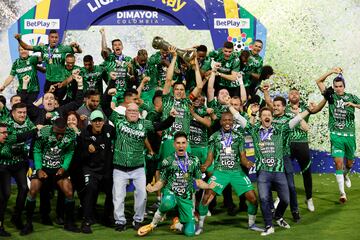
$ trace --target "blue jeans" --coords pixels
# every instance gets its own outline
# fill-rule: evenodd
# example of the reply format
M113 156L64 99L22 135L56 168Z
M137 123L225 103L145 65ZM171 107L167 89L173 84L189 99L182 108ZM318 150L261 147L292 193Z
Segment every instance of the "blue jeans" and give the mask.
M295 212L298 211L298 207L297 194L295 187L294 178L294 172L290 156L284 156L284 165L286 176L287 181L289 190L290 202L290 206L291 212Z
M275 219L278 219L282 217L289 203L289 189L285 173L283 172L269 172L261 170L258 174L257 182L259 198L260 198L262 214L265 222L265 226L273 226L272 222L273 216L271 211L271 207L273 204L272 196L271 192L272 188L275 189L280 200L279 204L275 212Z

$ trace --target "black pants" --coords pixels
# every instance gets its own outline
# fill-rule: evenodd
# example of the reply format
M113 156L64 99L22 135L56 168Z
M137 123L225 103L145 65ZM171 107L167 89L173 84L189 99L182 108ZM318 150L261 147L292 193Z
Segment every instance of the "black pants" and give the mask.
M39 91L36 92L26 93L27 101L30 102L34 102L36 101L39 94ZM17 91L17 94L19 94L19 91ZM22 102L24 101L22 98Z
M291 158L297 160L300 166L302 172L304 187L306 195L307 200L308 199L312 198L312 180L311 167L311 163L310 152L308 142L293 142L290 144L291 150Z
M85 221L90 221L95 218L94 211L96 204L99 192L102 190L106 195L105 199L104 208L104 221L109 220L113 215L112 187L113 183L112 178L106 178L99 174L86 172L84 173L85 181L85 187L83 211Z
M18 192L16 202L15 210L13 216L20 217L25 205L26 198L28 189L26 176L27 170L27 164L22 163L22 164L15 166L0 166L0 221L3 222L4 220L5 211L7 206L8 201L10 197L11 189L11 177L14 177L17 184Z

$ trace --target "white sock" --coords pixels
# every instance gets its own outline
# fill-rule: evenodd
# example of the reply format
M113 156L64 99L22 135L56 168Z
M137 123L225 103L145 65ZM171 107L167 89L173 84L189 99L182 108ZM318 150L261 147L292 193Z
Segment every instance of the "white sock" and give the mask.
M155 226L157 226L157 224L161 221L162 217L162 215L160 211L158 209L155 213L151 223L152 224Z
M179 231L182 232L183 228L183 224L179 222L175 224L175 228Z
M344 187L344 175L342 174L336 174L336 179L338 183L340 194L345 194Z
M252 215L248 214L248 226L252 226L254 223L255 225L256 215Z
M198 226L199 224L199 228L203 228L204 224L204 223L206 216L200 216Z

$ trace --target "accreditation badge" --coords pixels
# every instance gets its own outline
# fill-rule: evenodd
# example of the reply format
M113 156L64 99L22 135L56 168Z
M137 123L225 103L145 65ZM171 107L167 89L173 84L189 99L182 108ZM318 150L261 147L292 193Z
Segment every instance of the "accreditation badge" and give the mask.
M53 59L51 58L50 57L48 63L51 64L53 64Z
M231 154L232 152L232 148L230 147L226 147L225 150L226 155L227 154Z

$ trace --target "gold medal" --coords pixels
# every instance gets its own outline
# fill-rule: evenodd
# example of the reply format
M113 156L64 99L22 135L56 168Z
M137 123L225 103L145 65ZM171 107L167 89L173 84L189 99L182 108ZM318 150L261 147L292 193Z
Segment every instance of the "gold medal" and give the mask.
M187 173L186 174L185 172L184 177L186 180L189 178L189 174Z
M53 59L51 58L50 57L48 63L51 64L53 64Z

